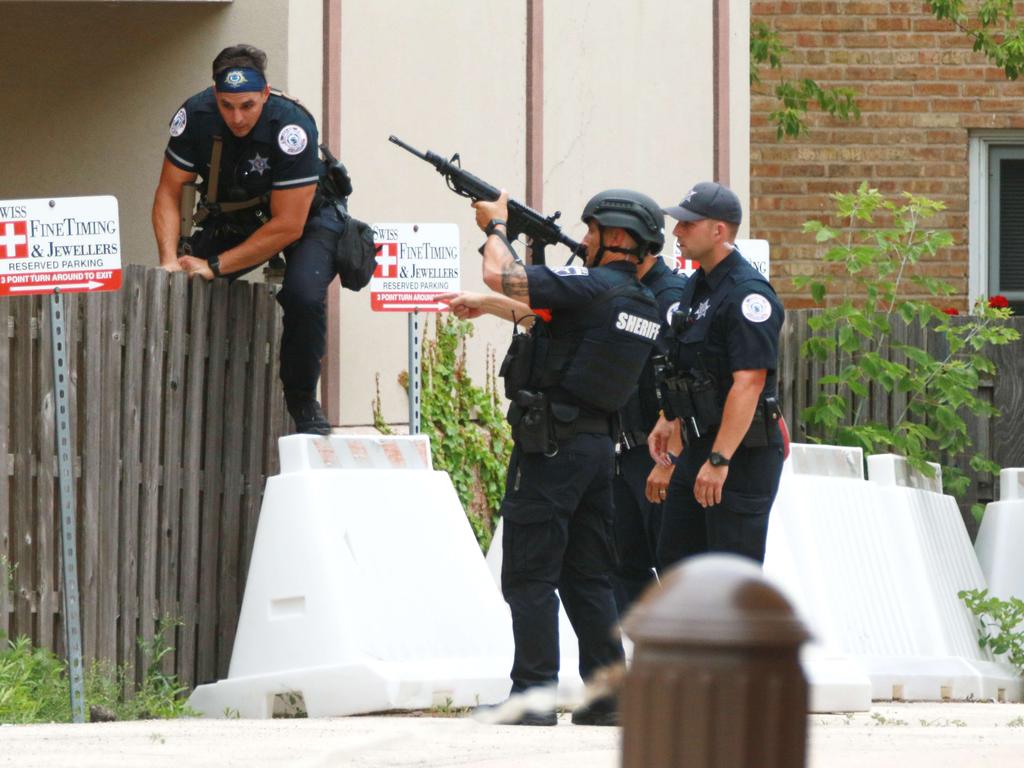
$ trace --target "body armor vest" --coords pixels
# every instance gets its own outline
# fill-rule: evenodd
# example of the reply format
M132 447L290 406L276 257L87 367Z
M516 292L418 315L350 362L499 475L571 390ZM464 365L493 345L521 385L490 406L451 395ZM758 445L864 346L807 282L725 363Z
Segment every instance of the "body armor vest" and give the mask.
M633 276L609 270L610 287L586 306L570 311L556 311L550 323L535 325L534 363L530 378L532 387L547 392L552 402L567 402L605 414L614 413L625 404L637 381L660 329L656 303L648 292Z

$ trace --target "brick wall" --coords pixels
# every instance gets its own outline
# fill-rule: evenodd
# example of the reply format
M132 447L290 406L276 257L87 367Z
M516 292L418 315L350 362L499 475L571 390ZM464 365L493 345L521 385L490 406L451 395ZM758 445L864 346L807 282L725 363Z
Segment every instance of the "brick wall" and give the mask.
M811 78L823 86L847 86L855 89L862 114L858 122L844 123L811 110L808 116L809 133L799 138L777 141L767 115L776 107L775 98L751 94L751 236L768 240L772 246L772 281L789 307L810 306L809 296L793 286L793 276L815 273L821 266L813 239L801 233L801 223L830 209L829 192L854 190L864 179L887 194L907 191L943 201L948 209L932 222L951 231L957 245L940 253L919 271L950 280L957 288L956 304L966 308L968 263L968 137L971 129L1024 128L1024 79L1012 83L981 54L972 52L969 37L933 17L923 2L754 0L751 19L771 25L791 52L783 60L782 76L788 80ZM760 91L771 92L778 76L765 70Z

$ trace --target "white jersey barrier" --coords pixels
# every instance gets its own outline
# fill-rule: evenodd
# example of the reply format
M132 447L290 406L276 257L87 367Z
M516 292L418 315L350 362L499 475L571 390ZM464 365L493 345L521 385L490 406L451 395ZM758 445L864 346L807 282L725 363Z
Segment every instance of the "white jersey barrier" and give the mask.
M988 504L975 541L975 548L991 594L1004 600L1014 597L1024 600L1024 559L1022 551L1024 544L1024 468L1007 468L1000 471L1000 500Z
M957 595L959 590L985 587L985 580L954 499L938 492L942 480L916 477L899 456L872 456L868 461L870 480L863 480L860 449L793 445L770 521L765 572L788 593L819 642L805 657L805 670L812 685L812 710L866 709L869 698L932 700L969 698L1020 701L1022 684L1011 666L994 661L990 654L978 648L974 619Z
M495 586L447 473L432 470L426 437L315 436L295 435L280 439L281 472L267 481L228 678L194 690L188 705L208 716L237 715L263 719L301 698L308 716L334 716L386 710L493 704L507 697L512 656L511 626L508 610Z

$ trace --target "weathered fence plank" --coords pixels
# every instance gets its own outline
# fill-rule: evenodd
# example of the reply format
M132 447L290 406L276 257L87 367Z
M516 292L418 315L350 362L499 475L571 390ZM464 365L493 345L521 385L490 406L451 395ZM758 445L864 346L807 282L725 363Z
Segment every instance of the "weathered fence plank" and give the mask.
M146 305L145 278L137 269L129 269L134 279L122 290L125 295L125 320L127 335L124 353L122 443L122 502L119 550L120 571L119 578L121 657L134 665L137 674L141 670L136 642L139 635L139 523L141 472L141 450L143 379L146 335Z
M141 483L139 541L139 635L147 644L153 640L156 623L162 612L159 607L157 592L157 572L160 542L159 536L161 461L160 455L162 422L161 417L164 391L167 387L164 364L168 282L168 273L161 269L146 270L145 289L147 318L142 398L144 418L141 427Z
M161 485L159 512L159 598L162 615L168 615L180 621L184 618L178 589L181 537L181 499L184 482L182 452L184 434L188 303L188 280L181 272L169 275L169 293L167 323L166 381L164 386ZM176 629L173 636L174 654L169 653L162 662L163 671L169 674L176 671L180 649L186 640Z
M254 292L251 317L252 331L249 352L249 377L246 394L244 419L251 435L264 435L269 381L271 393L276 391L276 382L273 376L272 363L269 359L269 334L272 324L274 302L267 292L260 290ZM239 560L239 573L243 578L248 570L265 480L263 445L250 440L246 442L245 475L241 515L241 548Z
M212 287L203 281L192 285L190 296L188 346L185 389L185 429L183 437L182 473L183 477L181 520L180 600L182 625L178 633L177 670L182 680L191 681L195 679L195 663L198 639L197 628L199 613L199 582L202 467L203 449L206 361L209 336L209 311Z
M241 504L245 447L245 394L248 383L249 346L251 337L252 292L248 286L237 282L230 290L230 307L229 354L225 389L229 394L223 407L223 499L221 511L222 522L217 576L219 585L218 642L217 676L225 678L230 660L230 649L233 645L241 599L240 576L238 570L240 552Z
M35 412L34 434L36 442L36 553L38 606L36 632L47 646L63 650L63 639L54 636L54 616L56 609L57 586L54 577L59 571L59 555L61 548L56 540L58 528L54 523L59 511L59 500L55 500L55 395L53 377L52 342L52 327L50 315L51 296L45 295L32 300L39 328L39 336L35 361L38 386L38 402L40 406ZM58 568L51 567L56 563Z
M199 594L198 639L196 667L198 682L213 681L216 675L218 656L221 650L217 646L218 591L215 587L220 556L221 516L223 489L223 411L228 394L225 389L227 355L229 294L228 283L223 280L213 280L210 315L205 426L203 456L202 506L199 573L200 584L204 585Z
M126 657L118 652L120 591L119 582L119 559L121 510L122 446L121 442L123 353L126 331L124 321L124 292L118 292L104 295L100 309L101 321L99 329L103 346L102 386L96 402L87 404L88 409L97 409L98 416L94 421L102 425L98 438L100 450L99 475L90 481L99 485L99 559L101 566L98 582L99 600L97 658L120 662ZM134 645L128 651L134 655Z
M12 635L35 636L33 619L38 603L37 595L35 551L35 518L36 504L34 474L36 456L33 448L32 431L40 394L33 364L38 328L33 312L33 299L28 297L11 298L15 329L12 354L12 380L19 384L13 388L11 424L14 459L14 471L12 479L14 579L16 594Z

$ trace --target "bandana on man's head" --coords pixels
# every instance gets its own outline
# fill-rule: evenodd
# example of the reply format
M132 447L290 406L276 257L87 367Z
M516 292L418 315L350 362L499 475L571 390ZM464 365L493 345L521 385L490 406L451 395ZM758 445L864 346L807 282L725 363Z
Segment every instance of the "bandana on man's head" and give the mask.
M215 78L216 89L221 92L262 92L267 84L263 75L256 69L245 67L233 67L220 72Z

